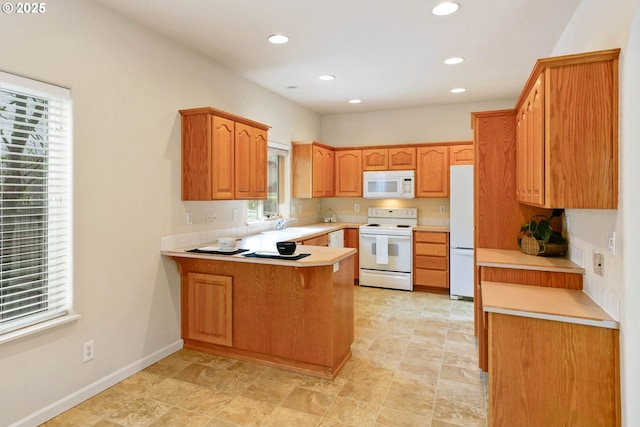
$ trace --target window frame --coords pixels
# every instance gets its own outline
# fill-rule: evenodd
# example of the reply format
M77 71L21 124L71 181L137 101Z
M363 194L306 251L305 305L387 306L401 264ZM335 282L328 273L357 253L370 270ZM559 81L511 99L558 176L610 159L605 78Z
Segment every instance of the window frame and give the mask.
M4 233L0 234L0 243L9 243L7 251L0 252L3 261L11 258L13 267L0 272L0 289L10 290L0 296L0 340L0 344L74 320L80 317L72 312L73 272L73 256L72 219L73 209L72 190L73 144L72 101L69 89L34 80L0 71L0 88L2 100L0 114L0 149L3 155L0 174L8 179L14 177L27 177L33 180L41 190L26 191L27 183L21 191L20 199L29 200L36 195L42 196L39 208L26 204L30 210L41 209L44 219L40 226L31 228L31 233L40 233L43 243L35 244L42 253L37 259L34 254L29 261L34 265L45 270L44 278L38 278L40 285L28 284L23 274L14 272L24 270L26 252L16 244L16 236L10 234L12 225L24 226L25 222L20 216L22 207L13 199L0 198L1 219ZM39 307L29 303L28 299L19 296L24 289L34 292L38 291L43 299ZM41 167L28 167L28 156L36 152L36 162L40 158L44 159ZM44 116L35 121L36 115L32 114L34 105L39 105ZM3 178L0 182L0 196L6 187L11 188L18 184L7 184ZM27 173L37 169L41 174L37 179ZM13 307L18 307L27 313L17 313ZM16 136L16 129L21 129L22 136ZM34 139L40 144L34 147ZM22 145L15 143L22 140Z
M278 178L278 198L277 211L274 216L268 218L264 216L264 208L265 200L247 201L247 224L255 224L272 220L282 216L282 212L287 212L286 208L289 204L288 182L289 170L289 160L290 150L289 146L269 140L268 143L268 160L269 155L276 155L279 157ZM257 218L249 218L249 210L257 210ZM255 209L250 208L253 202L256 206ZM269 176L266 181L269 183Z

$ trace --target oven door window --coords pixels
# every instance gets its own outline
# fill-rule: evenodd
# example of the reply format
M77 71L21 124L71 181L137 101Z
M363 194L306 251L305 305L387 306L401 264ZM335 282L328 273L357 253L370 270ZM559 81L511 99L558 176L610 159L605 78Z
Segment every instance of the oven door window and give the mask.
M367 192L371 194L396 194L400 192L400 181L396 179L397 180L373 180L367 181Z
M412 260L412 245L410 236L388 236L388 263L379 265L376 261L377 254L376 239L376 235L364 234L360 234L360 267L367 269L406 272L411 272Z

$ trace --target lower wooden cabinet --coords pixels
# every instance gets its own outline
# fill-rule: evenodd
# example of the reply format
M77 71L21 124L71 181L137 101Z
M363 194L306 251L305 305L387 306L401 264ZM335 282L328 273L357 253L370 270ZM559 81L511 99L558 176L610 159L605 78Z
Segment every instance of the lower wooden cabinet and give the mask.
M359 228L345 228L344 232L345 234L345 247L354 248L359 251ZM359 254L354 255L354 279L355 281L359 280Z
M232 346L232 325L233 321L232 300L232 277L220 275L192 272L188 272L187 277L187 283L183 290L183 306L188 314L187 322L183 324L183 336L186 338L209 343L228 346Z
M318 236L308 239L302 241L301 244L305 245L322 246L328 246L329 239L328 238L328 234L324 234L319 236Z
M434 289L449 290L449 237L447 232L430 232L416 231L414 234L414 289L419 291L421 287L432 290Z

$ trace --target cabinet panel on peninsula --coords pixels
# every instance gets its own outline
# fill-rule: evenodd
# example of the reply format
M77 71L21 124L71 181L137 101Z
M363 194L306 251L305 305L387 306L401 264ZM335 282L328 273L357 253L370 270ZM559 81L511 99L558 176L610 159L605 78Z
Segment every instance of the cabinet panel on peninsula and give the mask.
M270 126L208 107L194 109L180 110L182 121L182 200L221 200L244 199L265 199L267 178L267 132Z

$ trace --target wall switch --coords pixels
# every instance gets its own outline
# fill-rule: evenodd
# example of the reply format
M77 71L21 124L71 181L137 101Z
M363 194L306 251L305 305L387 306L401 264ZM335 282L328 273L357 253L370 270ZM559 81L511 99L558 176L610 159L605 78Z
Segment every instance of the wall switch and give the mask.
M604 265L604 258L602 254L594 251L593 256L593 265L594 273L599 275L603 275Z
M237 208L233 208L232 211L232 220L236 221L238 218L238 212Z
M83 363L85 363L93 359L94 357L94 342L95 341L92 340L85 342L83 346Z
M291 215L295 215L296 213L296 206L294 205L292 205L290 209L291 213Z
M360 206L357 202L355 205L354 203L354 211L356 212L360 212Z
M441 214L445 214L446 212L446 207L443 205L441 205L439 209L439 211Z
M320 203L317 203L317 208L316 208L318 213L320 213L321 207Z
M609 232L608 235L608 239L607 244L609 252L613 255L615 255L616 249L616 233L614 232Z
M186 216L186 224L188 225L192 225L192 213L187 213Z

